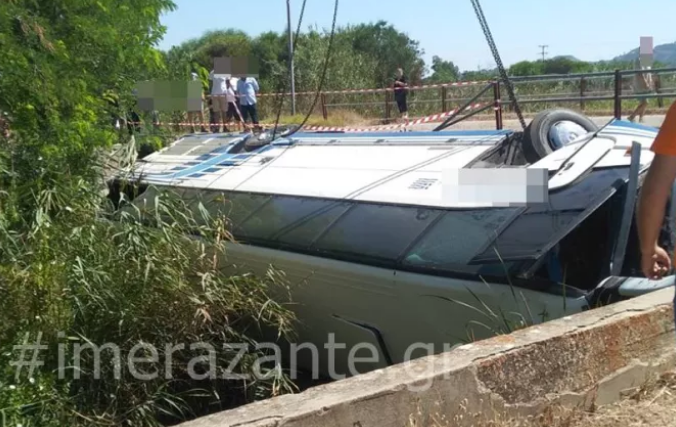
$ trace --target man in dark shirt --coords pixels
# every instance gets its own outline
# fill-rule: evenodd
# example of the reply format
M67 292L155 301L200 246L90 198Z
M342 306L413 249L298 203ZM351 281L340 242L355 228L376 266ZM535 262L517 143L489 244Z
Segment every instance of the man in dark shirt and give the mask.
M407 100L406 100L408 88L408 83L402 68L397 68L397 76L394 81L394 97L398 107L400 114L403 119L408 119L408 115Z

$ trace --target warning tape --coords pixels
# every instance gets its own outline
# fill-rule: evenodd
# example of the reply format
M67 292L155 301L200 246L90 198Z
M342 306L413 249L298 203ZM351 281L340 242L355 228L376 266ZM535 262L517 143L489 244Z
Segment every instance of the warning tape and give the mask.
M486 85L494 82L486 79L486 81L471 81L455 82L439 84L434 84L413 86L409 86L405 89L427 89L449 87L463 87L481 85ZM392 92L396 90L393 88L376 88L374 89L348 89L342 90L322 91L321 94L347 94L370 93L377 93ZM256 96L261 97L267 97L284 95L285 96L292 96L290 92L285 93L261 93ZM296 92L295 95L315 95L317 91L306 91L304 92ZM220 94L216 95L207 95L207 97L222 97L227 96L224 94ZM242 97L243 95L236 94L235 97Z
M494 82L490 81L468 81L464 82L456 82L440 84L436 84L412 86L407 86L406 89L427 89L447 87L462 87L480 85L486 85ZM369 93L377 93L392 92L396 90L393 88L377 88L375 89L352 89L328 91L322 91L321 94L346 94ZM258 96L277 96L282 95L291 96L291 93L262 93ZM317 92L296 92L296 95L313 95Z
M191 127L200 127L205 128L222 127L223 123L204 123L196 122L192 123L188 122L149 122L147 123L153 126L168 126ZM225 123L225 127L241 129L245 128L248 129L256 127L265 128L274 128L275 124L260 124L256 125L248 123L243 125L241 122L231 122L229 123ZM144 124L147 122L136 122L128 121L130 122L121 123L120 128L128 124L129 125L139 126ZM278 128L286 125L278 124Z
M304 130L319 131L365 132L383 130L400 129L421 124L438 122L461 111L459 108L453 110L422 117L402 123L387 125L381 125L360 127L318 126L304 126ZM201 123L179 122L155 122L151 125L158 126L172 126L201 127L208 128L223 126L219 123ZM234 127L238 129L257 127L267 129L274 128L275 124L263 124L253 125L249 123L243 124L240 122L231 122L224 125L229 128ZM494 102L485 102L472 104L463 109L462 111L469 111L479 109L494 104ZM277 127L290 126L285 124L278 124ZM129 122L129 124L139 125L139 122Z
M381 130L385 130L400 129L421 124L437 122L461 111L458 107L456 109L446 112L436 114L420 118L412 121L408 120L404 123L389 125L383 125L363 127L359 128L355 127L336 127L314 126L306 126L305 130L326 131L361 132L365 132ZM478 109L493 104L493 102L471 104L462 111L468 111Z

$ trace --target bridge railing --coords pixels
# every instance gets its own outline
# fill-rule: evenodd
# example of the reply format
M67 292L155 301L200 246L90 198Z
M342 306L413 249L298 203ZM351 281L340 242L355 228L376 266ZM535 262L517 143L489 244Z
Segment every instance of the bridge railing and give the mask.
M621 119L623 114L636 108L641 100L648 100L648 113L662 113L671 105L664 99L676 99L676 68L662 68L647 71L631 70L619 70L602 72L556 75L524 76L510 78L513 83L517 100L524 115L532 115L544 109L561 107L575 109L589 115L610 115ZM494 104L496 113L483 109L476 117L488 118L493 116L500 121L503 115L512 116L513 109L502 82L495 80L480 82L460 82L412 87L408 89L407 101L410 118L422 117L442 112L450 111L472 102ZM392 88L375 89L354 89L338 91L328 91L321 93L313 113L328 119L333 115L344 115L355 114L364 122L375 123L389 123L398 118L399 114ZM284 105L289 106L291 94L269 94L263 93L259 100L259 108L262 117L273 116L281 95L287 98ZM655 89L649 93L639 93L635 83L636 77L643 73L651 73ZM297 113L306 115L314 99L315 93L296 93ZM487 85L494 86L494 90L486 90Z

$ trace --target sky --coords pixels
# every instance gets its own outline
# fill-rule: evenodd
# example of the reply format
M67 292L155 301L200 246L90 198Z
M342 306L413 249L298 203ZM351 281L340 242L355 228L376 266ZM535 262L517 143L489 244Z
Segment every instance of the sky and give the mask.
M508 66L521 60L534 60L542 57L542 45L546 45L546 56L571 55L586 61L610 59L638 47L641 36L653 36L655 46L676 41L676 35L673 30L676 13L676 0L569 0L563 1L543 0L482 0L481 5L504 65ZM426 63L429 67L433 54L452 61L463 70L494 67L495 62L469 0L340 0L337 21L338 26L385 20L420 43ZM201 36L205 31L229 28L240 29L253 36L269 30L284 31L286 27L286 0L174 0L178 9L163 16L162 23L168 28L160 48L167 49L186 40ZM334 5L334 0L308 0L302 26L302 32L312 25L330 30ZM296 28L302 0L291 0L292 28Z

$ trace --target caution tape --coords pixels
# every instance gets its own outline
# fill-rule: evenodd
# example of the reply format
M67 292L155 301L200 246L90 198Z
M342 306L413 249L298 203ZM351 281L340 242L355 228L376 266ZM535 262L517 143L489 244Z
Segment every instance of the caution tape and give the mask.
M372 131L400 129L427 123L434 123L442 120L461 111L461 109L457 108L450 111L422 117L402 123L387 125L380 125L360 127L318 126L304 126L303 130L329 132L333 131L350 132L368 132ZM222 123L201 123L179 122L150 122L154 126L200 127L205 128L221 127ZM262 124L254 125L249 123L243 124L240 122L229 122L224 125L228 128L234 127L238 129L243 128L251 128L256 127L264 129L270 129L275 127L275 124ZM463 109L462 111L469 111L479 109L494 104L494 102L485 102L472 104ZM138 125L143 124L140 122L127 122L131 125ZM294 126L292 125L278 124L278 127Z
M336 127L314 126L306 126L305 130L324 131L361 132L366 132L382 130L387 130L400 129L421 124L438 122L461 111L457 108L450 111L423 117L412 121L408 120L404 123L389 125L383 125L363 127ZM493 104L493 102L486 102L473 104L465 108L463 111L475 110Z
M480 85L486 85L494 82L492 81L467 81L463 82L456 82L439 84L435 84L411 86L407 86L406 89L427 89L447 87L460 87ZM370 93L376 93L393 92L395 88L377 88L373 89L352 89L328 91L322 91L321 94L347 94ZM280 95L291 96L291 93L261 93L259 96L263 97L268 96L278 96ZM296 95L313 95L317 92L296 92Z
M221 123L181 122L136 122L129 121L120 124L120 128L126 125L140 126L146 123L153 126L166 126L189 127L194 127L209 128L225 126L227 128L237 128L237 129L258 127L263 128L273 128L275 124L260 124L256 125L248 123L243 125L241 122L231 122L223 124ZM277 126L282 126L281 124Z
M493 81L485 80L487 81L472 81L454 82L438 84L421 85L413 86L407 86L406 89L411 90L440 88L447 87L462 87L491 84ZM348 89L342 90L322 91L321 94L348 94L371 93L376 93L393 92L395 88L375 88L371 89ZM291 96L293 93L288 92L286 93L261 93L257 95L258 97L285 96ZM296 92L295 95L316 95L316 91L306 91L304 92ZM214 95L205 95L208 97L215 98L227 96L224 94L218 94ZM235 94L236 97L243 97L244 95Z

